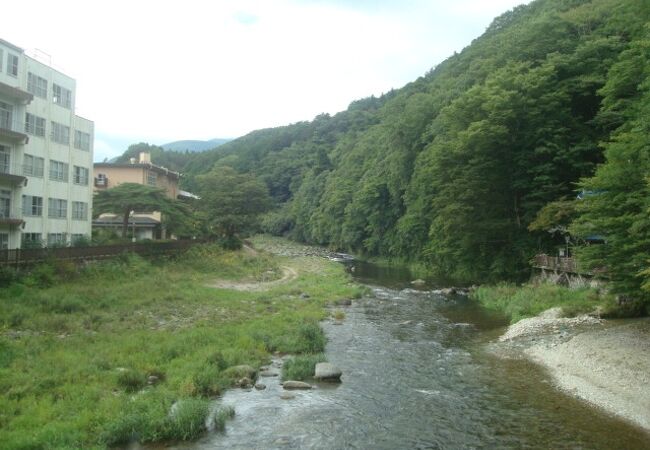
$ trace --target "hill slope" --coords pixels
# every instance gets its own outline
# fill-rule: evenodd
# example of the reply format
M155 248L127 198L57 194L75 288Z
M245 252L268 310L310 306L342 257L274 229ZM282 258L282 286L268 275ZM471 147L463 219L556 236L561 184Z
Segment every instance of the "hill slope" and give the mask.
M278 128L254 132L211 151L194 155L185 167L187 185L196 190L195 176L216 164L229 165L242 172L251 172L264 179L280 208L266 219L267 230L289 234L301 240L356 252L422 261L441 274L474 281L526 277L529 259L539 250L551 250L561 242L545 231L529 231L529 227L543 207L559 199L575 199L576 183L594 175L597 166L614 158L603 151L626 125L628 134L642 127L640 100L648 88L648 32L644 25L650 18L649 0L538 0L508 12L495 19L485 33L460 53L451 57L421 78L384 96L353 102L345 112ZM642 175L647 159L638 156L637 172L629 174L639 188L648 189ZM637 224L636 232L643 230L643 244L634 255L649 254L647 229ZM635 207L640 212L650 196L643 190ZM645 267L636 259L630 273L636 273ZM606 177L597 189L608 190ZM639 139L635 148L647 148Z
M207 141L197 140L182 140L164 144L159 146L168 151L185 152L185 151L194 152L200 152L216 148L230 141L230 139L215 138Z

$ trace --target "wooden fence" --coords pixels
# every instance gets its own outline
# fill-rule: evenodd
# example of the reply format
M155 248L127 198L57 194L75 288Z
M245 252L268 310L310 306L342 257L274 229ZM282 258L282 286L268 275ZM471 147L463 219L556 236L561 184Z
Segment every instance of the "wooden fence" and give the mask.
M550 256L545 254L537 254L533 260L533 266L537 268L573 273L579 273L579 269L578 264L575 258L569 257Z
M126 253L134 253L144 257L161 257L180 253L195 245L207 242L202 240L176 240L178 241L142 243L80 247L45 248L0 250L0 265L28 265L50 260L77 261L110 259Z

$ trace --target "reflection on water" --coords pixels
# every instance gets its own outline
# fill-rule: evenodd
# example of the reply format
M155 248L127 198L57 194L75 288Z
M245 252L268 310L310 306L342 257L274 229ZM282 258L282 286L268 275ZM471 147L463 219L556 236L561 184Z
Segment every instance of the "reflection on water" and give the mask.
M327 351L328 360L345 371L341 385L318 385L316 390L296 393L296 399L280 400L281 388L275 378L262 379L268 387L263 391L231 390L220 401L235 406L237 414L224 433L209 434L199 441L176 448L281 449L515 449L650 449L650 435L556 391L544 373L527 361L498 359L483 351L484 344L503 330L503 318L488 315L471 302L461 297L452 298L407 288L411 276L403 269L376 269L380 275L368 276L368 270L358 268L354 273L362 281L373 285L372 296L356 301L346 311L346 318L342 325L324 323L329 340Z

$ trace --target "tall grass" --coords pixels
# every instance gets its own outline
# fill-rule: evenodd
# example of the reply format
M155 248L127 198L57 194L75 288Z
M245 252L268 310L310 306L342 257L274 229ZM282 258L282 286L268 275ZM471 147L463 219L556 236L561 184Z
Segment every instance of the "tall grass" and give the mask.
M152 263L133 255L104 263L94 263L60 276L56 270L44 269L39 278L50 280L44 284L25 277L0 291L0 448L94 448L127 443L132 440L146 442L170 439L192 439L205 430L206 410L203 405L232 385L227 368L245 363L255 368L269 361L271 352L298 353L323 351L325 339L317 323L326 316L324 306L329 302L354 296L359 289L351 284L339 265L314 258L308 261L314 271L302 273L298 279L267 292L242 292L208 287L217 278L254 279L291 261L263 255L259 258L239 252L230 252L205 246L175 261ZM185 405L176 419L170 420L173 404ZM293 294L297 292L309 292L310 298L304 301Z
M322 362L326 361L325 355L322 352L317 354L311 354L296 356L288 359L284 364L282 370L282 380L294 380L303 381L314 376L316 364Z
M548 283L530 284L519 286L507 283L503 283L493 286L481 286L471 293L471 297L489 309L500 311L507 315L513 324L524 318L533 317L551 308L560 307L564 315L569 317L584 313L597 312L602 315L606 315L615 309L615 303L612 296L591 288L585 288L573 289Z

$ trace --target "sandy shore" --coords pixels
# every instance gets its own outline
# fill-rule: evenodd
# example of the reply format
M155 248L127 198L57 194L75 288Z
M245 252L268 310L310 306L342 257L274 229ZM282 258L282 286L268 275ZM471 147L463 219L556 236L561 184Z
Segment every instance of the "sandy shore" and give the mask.
M557 318L553 310L538 317L522 321L510 327L494 347L501 353L522 353L547 369L559 388L640 426L650 431L650 319L604 321L586 316L570 319Z

